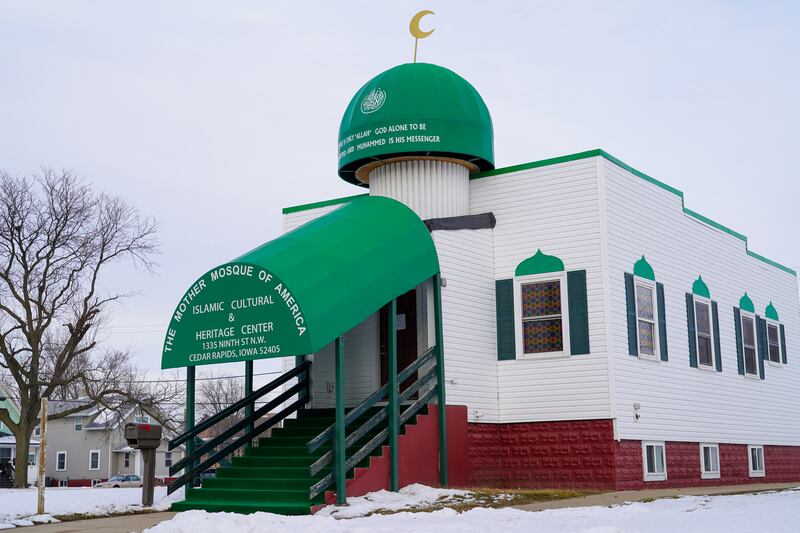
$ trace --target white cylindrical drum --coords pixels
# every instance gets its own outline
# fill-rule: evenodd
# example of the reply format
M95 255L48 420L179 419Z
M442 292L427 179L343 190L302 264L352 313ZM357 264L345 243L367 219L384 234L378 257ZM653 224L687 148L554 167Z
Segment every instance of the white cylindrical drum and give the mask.
M455 162L430 159L398 161L386 164L372 170L369 174L370 195L390 197L407 205L423 220L464 215L469 214L469 170L464 166Z

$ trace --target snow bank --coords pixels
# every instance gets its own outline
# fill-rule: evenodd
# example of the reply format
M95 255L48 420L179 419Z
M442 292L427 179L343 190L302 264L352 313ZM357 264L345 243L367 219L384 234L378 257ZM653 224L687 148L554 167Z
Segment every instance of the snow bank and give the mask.
M264 513L245 515L192 511L180 513L174 518L147 530L148 533L196 533L200 531L223 531L227 533L259 533L265 531L272 533L337 533L371 533L377 531L389 533L427 532L448 533L501 531L505 533L660 533L704 533L719 532L730 533L762 531L773 533L796 533L800 519L800 489L786 492L746 495L665 499L649 503L634 503L615 506L556 509L537 512L528 512L510 508L498 509L478 508L459 514L449 508L429 513L402 513L340 520L328 515L290 517Z
M0 529L8 529L19 526L58 521L52 515L83 514L97 516L141 510L141 488L111 488L107 489L83 488L45 488L45 505L46 515L36 515L37 505L37 489L32 489L0 489ZM152 510L168 510L172 502L183 499L183 489L169 496L166 495L166 487L156 487Z
M370 493L362 497L348 498L348 505L341 507L331 505L324 508L317 513L318 516L333 516L337 518L351 518L363 516L379 510L397 511L406 509L428 507L435 503L447 504L474 500L473 493L463 490L433 488L419 484L412 484L401 489L397 493L384 490Z

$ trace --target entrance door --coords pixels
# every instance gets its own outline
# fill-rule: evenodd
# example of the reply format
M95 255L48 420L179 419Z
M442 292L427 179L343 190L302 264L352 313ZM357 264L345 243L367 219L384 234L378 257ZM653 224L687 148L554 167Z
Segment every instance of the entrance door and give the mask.
M416 300L416 290L412 290L397 298L397 353L398 373L416 360L418 354L417 347L417 323ZM380 352L381 374L381 386L387 383L388 379L388 305L380 309ZM399 386L401 391L408 387L416 381L416 376L412 376Z

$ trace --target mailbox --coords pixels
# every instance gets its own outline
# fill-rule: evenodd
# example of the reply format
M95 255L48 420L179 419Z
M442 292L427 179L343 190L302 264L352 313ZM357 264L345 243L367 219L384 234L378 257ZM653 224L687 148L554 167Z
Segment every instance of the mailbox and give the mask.
M133 423L128 423L125 427L124 435L128 445L135 449L157 449L160 445L162 437L162 426L155 424Z
M143 506L151 506L153 502L154 490L155 466L155 460L156 450L160 445L162 437L162 428L159 424L131 423L127 423L124 429L124 436L129 446L135 449L143 450L141 451L144 464L142 502Z

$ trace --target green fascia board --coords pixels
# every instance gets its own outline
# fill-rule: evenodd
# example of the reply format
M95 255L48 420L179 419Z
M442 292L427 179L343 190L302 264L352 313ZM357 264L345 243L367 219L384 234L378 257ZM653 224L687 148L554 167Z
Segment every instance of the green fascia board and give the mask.
M10 417L15 424L19 421L20 413L19 409L10 396L8 392L2 384L0 384L0 397L6 398L0 402L0 409L4 409L8 411ZM6 428L5 424L0 423L0 428L4 428L10 432L10 428Z
M439 272L438 256L430 233L423 222L410 208L393 199L374 196L362 196L210 271L191 286L177 306L169 326L162 354L162 368L166 368L308 354L316 352L356 326L386 304ZM252 326L260 327L254 336Z
M771 301L770 301L765 310L765 316L770 319L777 321L779 321L779 316L776 309Z
M642 278L652 280L650 281L655 281L655 277L654 270L647 260L646 260L644 254L640 259L635 262L633 270L634 275Z
M559 258L555 256L544 254L539 248L534 255L520 262L515 271L515 276L521 276L538 274L565 271L564 262Z
M490 170L470 175L471 180L500 176L506 174L531 169L596 157L602 157L628 171L634 175L648 182L677 196L681 199L682 210L687 215L703 223L730 235L744 242L747 255L796 277L798 273L793 269L746 249L748 242L746 236L692 210L685 207L683 192L634 168L601 149L594 149L573 154Z
M321 201L310 203L287 207L282 209L282 214L288 214L317 208L346 203L360 197L369 196L368 192L362 194L354 195Z
M706 298L710 299L710 291L707 285L700 275L693 283L692 288L693 294Z
M739 304L739 308L744 311L749 311L747 312L755 313L755 309L754 304L752 300L746 292L740 299Z

